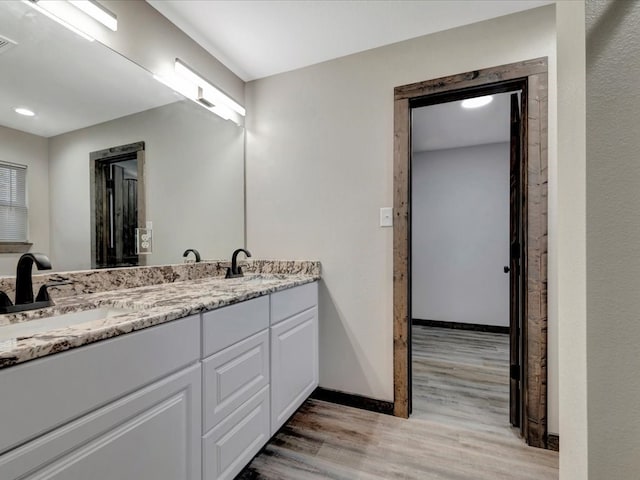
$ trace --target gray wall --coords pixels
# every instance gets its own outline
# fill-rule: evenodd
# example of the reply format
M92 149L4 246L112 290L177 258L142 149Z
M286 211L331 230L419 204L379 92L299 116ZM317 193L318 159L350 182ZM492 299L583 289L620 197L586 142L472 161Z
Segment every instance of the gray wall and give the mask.
M27 165L27 194L29 226L29 241L33 243L32 252L49 253L49 217L48 198L49 194L48 179L48 144L45 138L5 127L0 126L0 161ZM0 254L0 275L15 275L17 261L21 254Z
M186 248L197 248L204 259L225 258L244 241L244 167L243 163L244 133L242 129L186 100L50 138L50 151L51 259L56 270L91 269L90 191L89 152L140 141L145 141L147 221L153 221L153 254L148 256L148 264L179 263L183 261L182 254Z
M640 471L640 237L640 86L640 2L592 0L586 5L587 45L587 179L587 334L589 479L637 479Z
M509 265L509 165L510 146L507 142L477 146L417 153L413 155L412 170L412 318L501 326L509 326L509 275L503 272L503 265Z
M553 5L406 41L247 83L247 245L255 256L277 258L318 258L323 264L323 281L320 288L320 384L325 387L386 400L393 400L393 265L393 229L378 227L379 208L393 204L393 90L396 86L486 67L549 56L549 169L549 221L549 423L551 431L558 433L557 360L556 261L556 129L555 12Z

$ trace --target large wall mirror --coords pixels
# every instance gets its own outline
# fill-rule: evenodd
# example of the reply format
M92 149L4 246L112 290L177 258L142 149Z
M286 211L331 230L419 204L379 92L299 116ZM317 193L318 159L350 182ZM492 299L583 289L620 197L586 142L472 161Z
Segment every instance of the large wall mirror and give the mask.
M207 111L155 80L149 72L96 41L89 42L18 1L0 2L0 155L0 165L26 166L26 196L30 250L48 254L56 271L61 271L141 264L154 265L183 262L182 254L187 247L199 250L203 259L226 258L234 248L244 245L244 129ZM138 256L132 249L131 238L136 227L146 227L149 221L153 232L152 253ZM7 243L0 245L0 275L14 275L18 252L7 253ZM31 109L36 115L29 117L15 113L18 107Z

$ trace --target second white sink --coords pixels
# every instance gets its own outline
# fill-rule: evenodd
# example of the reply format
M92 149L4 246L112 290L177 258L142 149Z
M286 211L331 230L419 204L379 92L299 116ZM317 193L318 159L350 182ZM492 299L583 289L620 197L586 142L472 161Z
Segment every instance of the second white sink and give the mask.
M134 310L105 307L75 312L53 316L0 326L0 341L24 337L87 322L109 318L119 315L132 312Z

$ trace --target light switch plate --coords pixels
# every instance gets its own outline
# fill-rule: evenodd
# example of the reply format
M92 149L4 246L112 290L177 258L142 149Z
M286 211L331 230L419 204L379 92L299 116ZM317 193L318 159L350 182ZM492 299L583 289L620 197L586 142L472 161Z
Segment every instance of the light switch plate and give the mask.
M393 226L393 208L391 207L382 207L384 208L380 208L380 226L383 227L389 227Z

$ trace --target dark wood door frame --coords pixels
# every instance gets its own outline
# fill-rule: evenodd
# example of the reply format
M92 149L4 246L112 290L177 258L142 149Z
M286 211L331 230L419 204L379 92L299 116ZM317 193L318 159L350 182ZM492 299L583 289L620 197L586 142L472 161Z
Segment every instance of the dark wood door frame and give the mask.
M394 415L408 419L410 411L410 278L410 226L411 108L446 101L445 97L457 99L512 90L514 82L523 85L526 112L523 116L527 132L522 155L524 205L526 212L523 217L526 245L523 265L527 286L524 301L522 368L523 435L529 445L546 448L547 438L547 227L548 98L547 59L546 57L395 87L394 116L394 237L393 243L394 299Z

